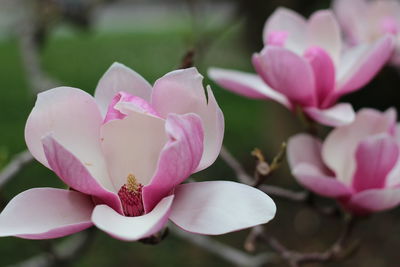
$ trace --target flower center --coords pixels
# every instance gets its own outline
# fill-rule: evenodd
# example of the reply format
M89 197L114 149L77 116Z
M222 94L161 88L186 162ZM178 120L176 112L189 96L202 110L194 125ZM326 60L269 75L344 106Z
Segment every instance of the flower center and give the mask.
M134 175L129 174L127 178L127 183L122 186L118 192L118 195L121 201L123 209L124 215L131 217L139 216L144 214L144 210L142 198L142 191L143 185L139 183L136 179Z

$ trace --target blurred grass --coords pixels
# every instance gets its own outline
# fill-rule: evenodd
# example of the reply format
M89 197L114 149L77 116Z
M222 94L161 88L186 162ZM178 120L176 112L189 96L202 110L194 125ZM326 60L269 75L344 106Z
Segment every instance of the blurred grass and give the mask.
M45 70L64 85L78 87L92 94L100 77L115 60L132 68L151 82L179 66L181 58L189 47L192 41L190 33L184 30L177 30L160 33L121 33L115 34L83 33L70 37L50 38L42 52L42 59ZM139 266L183 266L190 261L192 266L228 266L225 262L199 249L171 236L159 245L154 247L136 243L127 243L112 239L103 233L99 233L94 243L89 249L87 254L74 264L74 266L108 266L115 264L122 266L134 265ZM0 135L0 167L12 156L25 148L23 131L26 119L34 103L34 99L30 93L22 66L16 40L7 40L0 43L0 74L0 104L1 108L0 119L1 130ZM239 158L248 160L251 149L257 146L263 146L268 130L268 118L264 102L245 99L220 89L206 79L206 84L211 83L218 101L226 116L226 126L225 143ZM246 70L250 70L249 56L241 46L239 28L236 27L229 31L197 56L202 56L199 67L202 74L206 77L206 66L213 65ZM1 190L2 196L8 200L20 192L33 187L64 187L58 178L44 167L36 162L26 168ZM1 256L0 265L3 266L17 262L39 253L48 241L31 241L14 238L1 238L0 243ZM233 174L219 159L216 164L208 170L194 176L201 179L233 179ZM245 233L237 233L232 235L242 240ZM214 37L220 33L208 33ZM231 240L230 236L221 238ZM237 241L239 247L243 241Z

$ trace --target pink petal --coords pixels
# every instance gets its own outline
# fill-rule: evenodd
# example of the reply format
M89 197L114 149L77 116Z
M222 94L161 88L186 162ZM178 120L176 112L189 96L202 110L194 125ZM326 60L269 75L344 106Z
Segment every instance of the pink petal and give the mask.
M190 113L196 113L202 120L205 135L204 146L204 151L202 159L197 169L199 171L208 167L215 161L219 154L222 144L224 129L224 119L223 114L216 101L210 87L207 87L208 103L207 101L202 82L203 77L198 72L196 68L189 68L181 70L172 71L156 81L153 89L152 100L152 104L156 111L165 119L169 113L183 114Z
M239 71L216 68L210 68L208 71L208 76L215 81L218 85L238 94L242 95L246 97L258 99L270 99L275 101L291 109L291 105L287 98L283 95L275 91L268 87L262 79L257 75L249 73Z
M114 185L117 190L127 182L127 178L130 174L134 175L137 180L144 185L148 184L150 180L153 176L156 169L159 156L163 148L167 141L167 137L165 133L165 121L161 119L141 113L133 112L121 120L113 120L103 125L101 130L102 146L104 155L106 159L108 170Z
M334 0L333 3L333 9L338 20L342 28L353 43L356 43L363 40L360 39L365 38L363 35L369 26L365 19L365 16L367 16L367 2L364 0ZM357 14L357 16L354 15Z
M313 46L306 50L304 56L308 61L313 69L314 73L315 82L318 105L322 105L326 97L334 90L335 84L335 67L333 62L330 56L321 48Z
M269 32L266 38L266 45L269 45L283 47L285 44L288 36L288 32L284 31L271 31L273 32Z
M33 156L45 166L49 167L43 148L41 138L51 133L55 139L78 158L82 162L90 163L86 167L90 173L101 185L109 190L114 189L108 176L105 162L100 144L100 128L102 124L102 118L97 105L92 96L81 90L68 87L58 87L39 94L35 105L27 121L25 131L25 139L28 147Z
M243 184L225 181L215 181L211 182L203 182L183 184L177 187L175 193L175 197L170 218L176 225L187 231L195 233L211 235L218 235L247 228L266 223L272 219L275 215L276 207L272 199L261 191L252 187Z
M322 153L325 164L332 170L335 172L337 178L350 187L352 180L353 174L355 170L355 151L360 141L369 136L388 132L392 125L393 121L384 114L372 109L363 109L358 112L353 123L343 126L337 128L330 133L326 139L323 145Z
M271 32L287 32L287 39L285 43L285 47L297 53L301 54L307 45L306 43L307 39L306 40L307 25L306 21L302 16L295 12L291 10L286 8L280 7L272 14L266 22L264 28L263 32L263 36L264 44L267 45L268 43L268 38Z
M105 116L108 109L109 104L114 97L118 92L123 91L135 96L137 96L149 102L152 88L150 84L141 76L137 73L131 69L122 64L115 62L111 66L102 77L99 81L94 95L97 102L101 110L102 115Z
M323 173L329 173L325 165L322 160L321 149L322 151L322 144L320 140L310 135L306 134L297 134L289 139L287 149L287 157L289 165L291 169L295 168L298 164L306 163L312 165Z
M93 208L93 204L91 198L78 192L52 188L35 188L23 192L12 199L4 209L0 215L0 236L16 236L29 239L43 239L56 238L68 235L84 230L92 225L90 218Z
M339 72L337 80L338 84L335 94L336 97L352 92L361 88L371 81L374 77L387 62L392 54L394 46L394 40L392 36L386 36L381 38L372 44L369 45L363 44L350 49L348 51L343 57L342 62L339 68Z
M154 116L158 116L157 112L155 111L147 101L139 97L131 95L125 92L118 92L114 97L109 105L107 113L105 117L104 122L105 123L111 120L118 119L122 119L128 115L130 111L139 112L147 114L150 114Z
M347 103L339 103L332 107L325 109L321 109L314 107L304 108L304 112L314 120L324 125L336 127L348 124L354 121L355 117L355 113L351 104Z
M325 50L335 63L338 63L341 52L342 46L341 38L341 34L339 26L334 16L330 10L321 10L313 13L308 22L308 32L309 44L314 46L318 46Z
M303 163L298 165L297 165L292 169L292 173L296 180L306 188L318 194L323 196L336 198L349 196L352 192L350 188L334 177L328 176L319 169L314 166L307 163Z
M171 206L173 202L174 196L172 195L161 200L151 212L141 216L133 217L126 217L116 212L108 206L104 205L99 205L95 207L92 216L93 223L100 229L116 238L127 241L134 241L148 237L149 237L161 230L166 223L170 214Z
M103 187L89 172L86 166L90 165L90 163L83 163L78 159L69 151L55 140L50 134L42 139L45 153L49 164L52 169L67 185L80 192L97 197L104 203L112 207L117 211L122 212L121 205L119 198L116 194ZM117 191L114 188L113 192Z
M387 176L399 159L399 148L394 138L386 134L381 134L375 136L369 137L361 141L358 146L356 152L356 169L353 180L353 187L357 192L369 189L377 189L385 187Z
M389 188L385 189L372 189L360 192L356 194L352 197L347 205L350 209L358 213L364 214L362 213L376 212L390 209L395 207L400 204L400 188Z
M146 212L150 211L157 203L179 184L188 178L197 168L202 156L203 150L203 143L204 135L200 117L195 114L187 114L183 115L169 114L166 123L166 130L169 140L161 152L156 172L150 183L143 188L143 199L144 207Z
M310 64L305 59L290 51L284 48L276 47L267 47L262 50L260 54L253 54L253 65L258 73L271 88L286 96L288 99L301 105L312 106L316 104L315 80L313 70Z

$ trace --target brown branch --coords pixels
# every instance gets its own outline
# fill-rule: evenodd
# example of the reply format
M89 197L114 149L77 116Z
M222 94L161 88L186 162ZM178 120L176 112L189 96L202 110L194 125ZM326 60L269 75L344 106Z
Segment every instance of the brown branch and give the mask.
M209 252L219 257L236 266L249 266L253 267L262 266L266 264L276 262L276 253L264 253L256 255L250 255L244 252L217 241L209 237L200 235L192 234L184 231L174 226L171 226L170 229L173 234L191 243L196 245Z
M250 185L254 185L254 178L247 174L243 167L226 148L224 145L221 149L220 156L223 161L235 172L236 177L239 182ZM275 186L265 185L260 185L259 188L266 193L274 196L295 201L306 201L308 194L306 191L296 192L286 189Z
M337 239L328 249L323 252L304 253L296 251L290 250L287 248L276 239L272 237L267 236L264 232L257 232L258 236L264 241L270 245L270 247L280 255L282 259L286 260L291 267L297 267L303 264L308 263L314 263L318 262L321 263L331 261L336 261L344 258L354 251L356 247L354 246L346 246L346 243L351 235L354 226L355 220L351 217L347 217L345 221L343 229L341 233Z

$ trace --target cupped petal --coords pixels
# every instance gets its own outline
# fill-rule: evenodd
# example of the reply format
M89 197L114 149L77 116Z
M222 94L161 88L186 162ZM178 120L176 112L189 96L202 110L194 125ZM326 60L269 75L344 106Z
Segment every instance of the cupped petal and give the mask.
M305 51L304 56L310 64L314 72L315 83L318 106L325 107L327 106L323 106L325 98L334 90L335 86L335 67L331 57L325 50L317 46L312 46Z
M28 118L25 129L25 138L28 148L34 157L45 166L49 167L44 151L41 138L51 133L55 139L72 153L82 162L90 163L87 168L91 175L101 184L110 191L113 188L108 175L100 143L100 128L102 124L102 118L98 107L93 97L81 90L75 88L65 87L58 87L39 94L35 106Z
M291 169L295 168L298 164L306 163L312 165L317 168L323 173L328 173L325 165L322 160L321 149L322 151L322 144L320 140L308 134L297 134L289 139L287 147L287 157L289 165Z
M153 116L149 116L143 113L131 112L128 116L121 120L112 120L102 126L101 133L102 147L104 155L106 159L108 170L110 174L112 182L117 190L126 183L128 175L132 175L143 185L147 185L153 176L156 169L159 156L163 148L167 141L167 137L165 131L165 120Z
M257 72L271 88L279 92L284 95L290 100L298 104L308 106L314 106L316 103L316 97L315 80L313 70L310 64L302 57L284 48L278 47L265 47L258 55L257 53L253 55L253 64Z
M363 139L369 136L381 133L388 133L393 125L392 119L384 114L372 109L362 109L357 114L354 122L348 125L342 126L335 129L330 133L323 144L322 153L325 164L333 171L335 172L337 178L347 185L351 185L353 176L355 169L355 152L359 142Z
M128 115L131 111L135 112L139 112L152 115L154 116L158 116L158 114L151 106L147 101L139 97L130 94L125 92L118 92L111 101L109 105L107 113L104 120L104 124L111 120L118 119L122 119Z
M352 194L352 190L350 188L334 177L328 176L319 169L314 166L307 163L303 163L295 166L292 170L292 174L301 185L317 194L328 197L337 198L342 197L346 197Z
M169 217L174 196L172 195L162 199L151 212L141 216L129 217L124 216L116 212L108 206L104 205L97 205L93 211L92 220L96 227L116 238L127 241L134 241L149 237L161 230L167 222Z
M263 32L263 36L264 44L268 46L268 40L271 33L276 32L283 32L287 33L287 38L285 43L285 47L299 54L301 54L307 45L306 35L307 31L307 23L304 17L297 13L287 8L279 7L269 18L266 22L264 28Z
M44 149L47 160L52 170L68 185L75 190L85 194L97 197L102 203L105 203L113 208L117 211L122 213L121 204L118 195L114 193L117 190L110 191L105 188L91 175L86 166L89 166L93 163L87 162L83 163L64 147L54 139L52 135L48 135L42 139Z
M339 62L342 46L341 35L340 28L333 14L330 10L322 10L314 13L310 18L308 22L308 40L309 44L313 46L317 46L323 48L329 55L332 59L335 64Z
M304 112L310 117L314 120L324 125L336 127L346 125L354 121L355 117L355 112L351 104L347 103L339 103L332 107L325 109L321 109L313 107L304 108Z
M388 35L383 37L371 44L361 44L350 49L343 55L341 63L339 67L339 72L337 78L337 87L333 95L336 97L352 92L361 88L373 79L373 78L388 61L393 52L394 46L394 38Z
M208 71L208 76L213 80L220 86L238 94L247 97L257 99L270 99L275 101L291 109L291 104L285 96L278 92L273 90L256 74L248 73L240 71L223 69L219 68L210 68Z
M0 215L0 236L15 236L30 239L45 239L56 238L68 235L84 230L92 225L90 217L94 206L90 197L75 191L66 190L51 188L35 188L22 192L13 198L4 209Z
M204 133L201 120L199 116L193 113L183 115L169 114L166 121L166 130L169 140L161 152L156 171L154 176L151 180L149 184L143 187L143 203L146 212L151 211L156 204L173 190L178 185L188 178L197 168L203 153L203 145Z
M350 209L354 212L362 214L366 213L382 211L390 209L395 207L400 204L400 188L388 188L384 189L372 189L363 191L355 194L345 206Z
M386 178L399 159L399 146L393 137L387 134L379 134L379 135L368 137L360 142L356 150L356 168L353 180L353 188L358 192L369 189L377 189L385 187L386 183Z
M118 92L123 91L135 96L137 96L147 101L150 101L150 98L152 87L143 77L131 69L124 65L116 62L111 65L111 66L102 77L99 81L94 94L96 100L100 108L103 118L106 114L108 109L109 104L114 97Z
M160 115L165 119L169 113L183 114L190 113L195 113L200 116L203 124L204 132L204 152L200 163L196 171L203 170L212 164L218 156L221 148L224 132L224 119L222 111L219 107L210 87L208 86L205 94L202 82L203 78L196 68L189 68L187 69L177 70L169 73L157 80L154 85L151 104Z
M212 182L200 182L184 184L178 186L175 191L175 197L170 218L174 223L186 231L200 234L213 235L218 235L247 228L266 223L275 217L276 207L272 199L260 190L243 184L226 181L214 181Z

